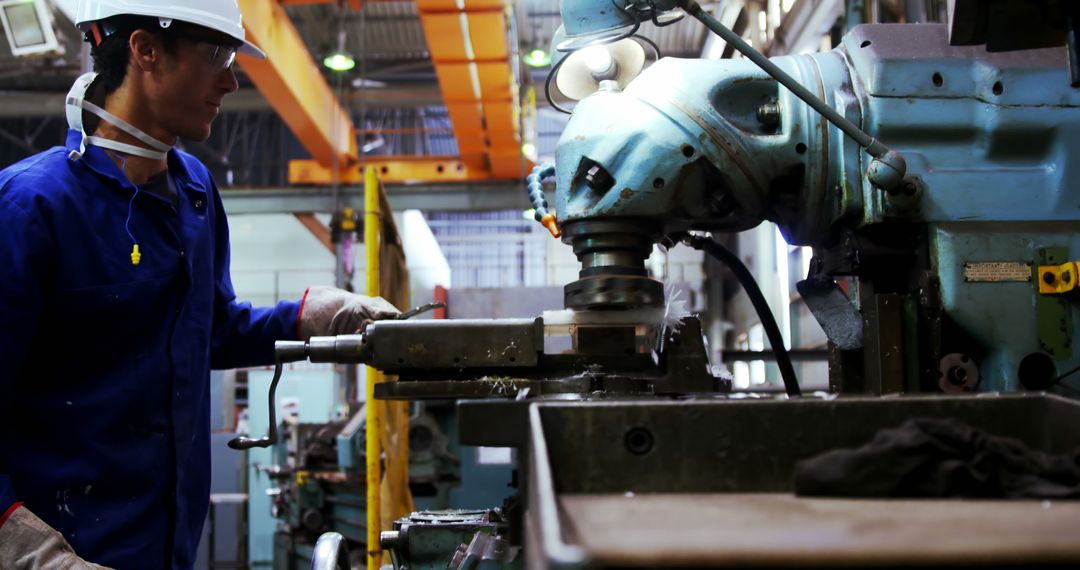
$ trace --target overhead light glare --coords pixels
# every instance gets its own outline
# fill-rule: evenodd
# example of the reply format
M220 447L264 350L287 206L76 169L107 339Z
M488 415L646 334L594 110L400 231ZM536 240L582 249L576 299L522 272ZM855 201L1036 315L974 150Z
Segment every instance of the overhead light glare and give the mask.
M323 61L324 66L329 69L336 72L348 72L356 67L355 59L350 55L344 52L337 52L326 57Z
M387 86L386 82L375 80L363 78L357 78L352 81L352 86L355 88L383 88Z
M551 56L548 51L538 48L532 50L525 55L523 59L526 65L536 68L548 67L551 63Z

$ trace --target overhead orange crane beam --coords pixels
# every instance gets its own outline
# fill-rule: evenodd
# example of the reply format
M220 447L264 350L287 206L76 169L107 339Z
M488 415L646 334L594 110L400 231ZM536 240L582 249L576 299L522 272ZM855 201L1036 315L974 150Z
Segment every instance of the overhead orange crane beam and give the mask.
M327 4L337 4L338 0L277 0L282 5L304 5ZM347 0L348 5L352 10L357 11L361 9L361 0Z
M241 64L252 81L318 163L331 170L337 164L344 168L359 162L359 153L351 115L340 104L334 92L326 82L303 41L281 4L273 0L239 0L248 39L261 48L268 55L264 61L241 55Z
M339 179L344 183L351 184L364 180L366 168L373 168L378 175L381 182L391 184L405 184L427 182L465 182L487 180L492 178L487 171L470 169L459 157L427 157L390 156L365 159L363 166L356 164L339 171ZM323 185L334 176L330 169L313 160L292 160L289 165L288 178L291 184L310 185Z
M384 182L403 183L433 181L454 182L520 178L533 165L523 162L518 84L510 64L511 52L508 40L509 7L500 0L418 0L419 9L461 157L381 157L365 161L379 171ZM252 80L312 156L312 160L293 161L289 169L290 184L362 183L363 179L356 133L349 112L341 105L285 11L283 5L335 3L331 0L240 0L248 38L267 53L266 61L243 57L240 62ZM350 6L358 10L362 0L348 0Z
M509 41L511 7L503 0L417 0L417 6L462 158L468 169L487 172L494 178L520 178L531 165L525 164L522 154L520 99L517 79L511 66L512 51Z

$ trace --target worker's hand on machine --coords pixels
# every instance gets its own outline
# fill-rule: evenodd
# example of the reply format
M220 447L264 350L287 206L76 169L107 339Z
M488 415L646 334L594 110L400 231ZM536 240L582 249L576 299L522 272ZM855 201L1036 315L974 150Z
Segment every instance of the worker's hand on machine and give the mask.
M78 556L60 533L49 526L23 506L18 506L0 528L0 569L9 570L61 569L70 570L109 570L105 567L87 562Z
M372 321L396 318L401 312L390 303L380 297L371 297L351 293L340 289L319 286L310 288L305 297L300 314L300 332L302 341L314 336L333 336L359 333Z

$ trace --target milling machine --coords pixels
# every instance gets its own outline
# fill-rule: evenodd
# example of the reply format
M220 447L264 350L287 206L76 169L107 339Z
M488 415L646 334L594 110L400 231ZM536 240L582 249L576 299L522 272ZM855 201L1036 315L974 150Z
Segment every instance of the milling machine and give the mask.
M1045 508L931 501L818 503L788 496L794 462L836 447L852 447L912 416L948 417L1051 453L1080 449L1080 403L1041 391L1065 391L1080 360L1077 267L1080 251L1080 188L1072 182L1080 140L1080 91L1070 86L1070 53L1058 47L992 53L982 46L952 45L945 25L869 25L855 28L829 53L716 61L662 59L626 85L598 74L597 91L579 102L557 148L555 165L540 165L528 181L538 219L571 245L583 265L579 279L565 288L566 310L526 320L379 322L357 335L278 344L280 360L364 362L401 378L376 387L380 398L482 398L459 404L462 443L519 448L523 454L521 508L498 511L499 526L478 518L472 539L436 558L454 568L524 564L530 567L622 567L668 565L834 565L1073 564L1080 560L1074 533L1080 512L1075 503ZM736 232L765 221L777 222L789 244L814 246L814 262L799 290L830 339L831 391L854 398L732 399L730 381L711 367L698 320L668 307L662 284L649 278L643 264L654 244L687 244L724 259L748 290L767 328L771 319L744 266L703 232ZM605 2L564 2L564 48L630 38L644 20L662 23L681 8L741 50L751 49L692 2ZM404 518L383 543L399 564L409 567L408 542L399 531L436 532L452 528ZM774 343L790 397L800 393L792 370L784 370L782 343ZM935 528L969 526L977 520L978 531L942 538ZM555 212L549 211L541 182L556 178ZM857 284L854 296L837 286L841 276ZM905 398L867 397L899 393L916 394Z
M860 145L752 62L661 59L622 90L612 83L579 102L556 149L557 214L564 237L582 260L582 279L566 287L568 307L591 307L605 293L644 303L658 294L660 285L641 276L642 262L654 242L677 242L690 231L731 232L752 228L766 219L777 223L788 244L814 246L812 271L798 289L832 341L834 391L850 393L946 392L1044 390L1080 362L1074 259L1080 259L1080 188L1074 182L1075 157L1080 150L1080 90L1069 86L1067 52L1057 48L991 53L980 47L950 46L945 25L894 25L857 26L833 52L773 58L772 62L878 141L886 141L906 159L906 175L887 184L873 183L876 161ZM849 300L835 284L836 277L854 277L858 296Z

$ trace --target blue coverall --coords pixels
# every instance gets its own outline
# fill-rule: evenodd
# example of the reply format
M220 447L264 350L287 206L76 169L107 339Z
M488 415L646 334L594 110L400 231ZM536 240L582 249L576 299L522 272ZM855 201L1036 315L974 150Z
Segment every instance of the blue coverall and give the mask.
M135 197L129 224L143 255L138 267L131 260L132 243L124 226L135 189L104 150L91 146L81 158L68 155L79 146L81 134L70 130L66 145L38 154L0 172L0 516L19 502L63 534L83 559L115 568L192 568L207 509L210 483L209 396L210 370L271 364L275 339L296 339L299 303L283 302L272 308L255 308L236 300L231 282L228 225L219 192L204 164L177 149L168 155L168 168L179 194L178 204L142 191Z

